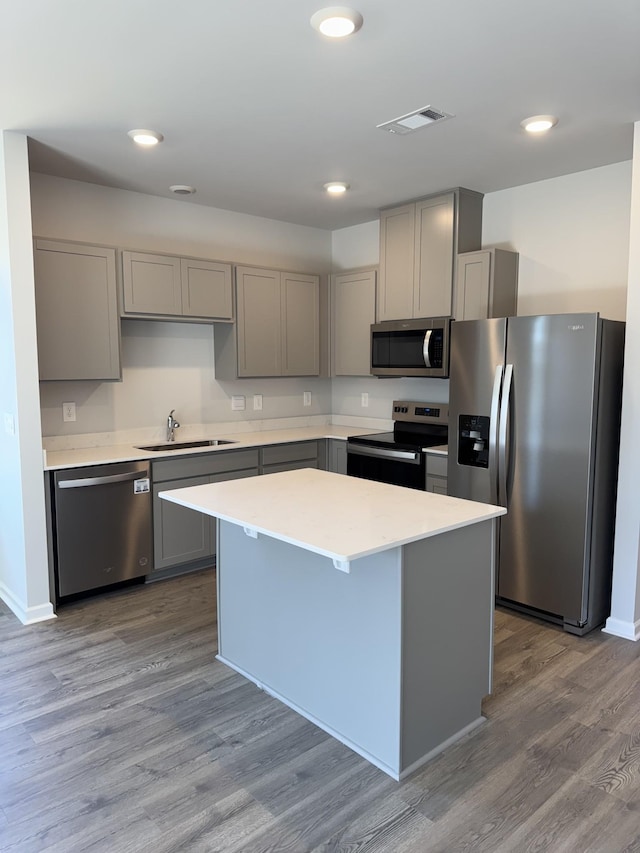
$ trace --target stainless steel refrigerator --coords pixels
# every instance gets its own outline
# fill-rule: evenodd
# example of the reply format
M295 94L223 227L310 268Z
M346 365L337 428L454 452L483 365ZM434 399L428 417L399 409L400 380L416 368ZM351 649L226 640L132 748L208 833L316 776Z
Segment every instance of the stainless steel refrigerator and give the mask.
M566 631L582 635L605 622L610 606L624 339L624 323L602 319L598 314L560 314L454 322L451 329L448 485L449 495L505 506L509 510L498 525L496 594L498 602L562 625Z

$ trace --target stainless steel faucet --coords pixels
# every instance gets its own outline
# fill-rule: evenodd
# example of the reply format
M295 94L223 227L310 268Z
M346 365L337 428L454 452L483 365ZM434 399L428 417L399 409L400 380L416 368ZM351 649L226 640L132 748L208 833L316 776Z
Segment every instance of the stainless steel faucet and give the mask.
M175 429L179 428L180 424L173 417L175 410L174 408L170 413L167 420L167 441L175 441Z

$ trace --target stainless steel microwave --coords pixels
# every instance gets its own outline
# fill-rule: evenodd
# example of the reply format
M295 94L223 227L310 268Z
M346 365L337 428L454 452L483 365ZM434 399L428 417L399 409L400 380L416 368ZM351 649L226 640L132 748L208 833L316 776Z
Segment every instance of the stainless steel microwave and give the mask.
M371 326L371 374L381 377L435 377L446 378L449 374L449 346L451 318L447 317L385 321Z

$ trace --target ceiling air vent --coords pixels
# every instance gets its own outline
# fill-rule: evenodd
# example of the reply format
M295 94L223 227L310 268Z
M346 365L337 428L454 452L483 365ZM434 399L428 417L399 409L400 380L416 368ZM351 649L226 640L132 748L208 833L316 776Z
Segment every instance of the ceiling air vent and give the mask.
M402 134L407 134L433 124L454 117L450 114L448 114L430 105L425 106L425 107L376 126L379 128L385 130L391 133Z

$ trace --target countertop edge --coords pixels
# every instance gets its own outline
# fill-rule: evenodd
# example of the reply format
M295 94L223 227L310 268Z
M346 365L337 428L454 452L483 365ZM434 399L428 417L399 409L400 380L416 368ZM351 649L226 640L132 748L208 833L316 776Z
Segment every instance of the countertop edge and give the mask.
M273 503L279 512L277 523L267 527L258 515L265 517L264 503L260 503L260 492L264 491L266 478L257 478L262 482L251 485L249 480L232 481L233 485L221 483L201 486L162 490L159 494L160 498L244 528L248 533L267 536L342 563L350 563L356 560L438 535L496 518L506 513L506 508L446 496L430 495L427 499L429 506L434 502L448 508L447 518L429 522L425 527L425 515L406 529L370 546L339 550L330 547L325 532L319 538L315 529L307 538L294 535L289 527L292 515L291 505L301 508L309 515L309 501L323 499L314 497L318 491L322 493L322 483L329 483L329 492L324 494L333 508L337 502L331 497L337 492L343 492L342 479L349 480L350 499L362 498L359 504L373 509L388 497L382 490L394 489L398 514L404 517L403 502L410 500L414 505L416 497L412 490L371 483L339 474L308 469L269 475L281 486L287 485L285 504L279 497L278 489L273 493ZM208 497L213 494L219 498L226 490L225 506L212 506ZM240 512L233 510L233 493L242 497L242 508ZM381 492L368 499L366 494L371 488ZM259 515L254 514L256 499L261 509ZM417 492L423 497L430 493ZM317 483L320 489L311 488Z

